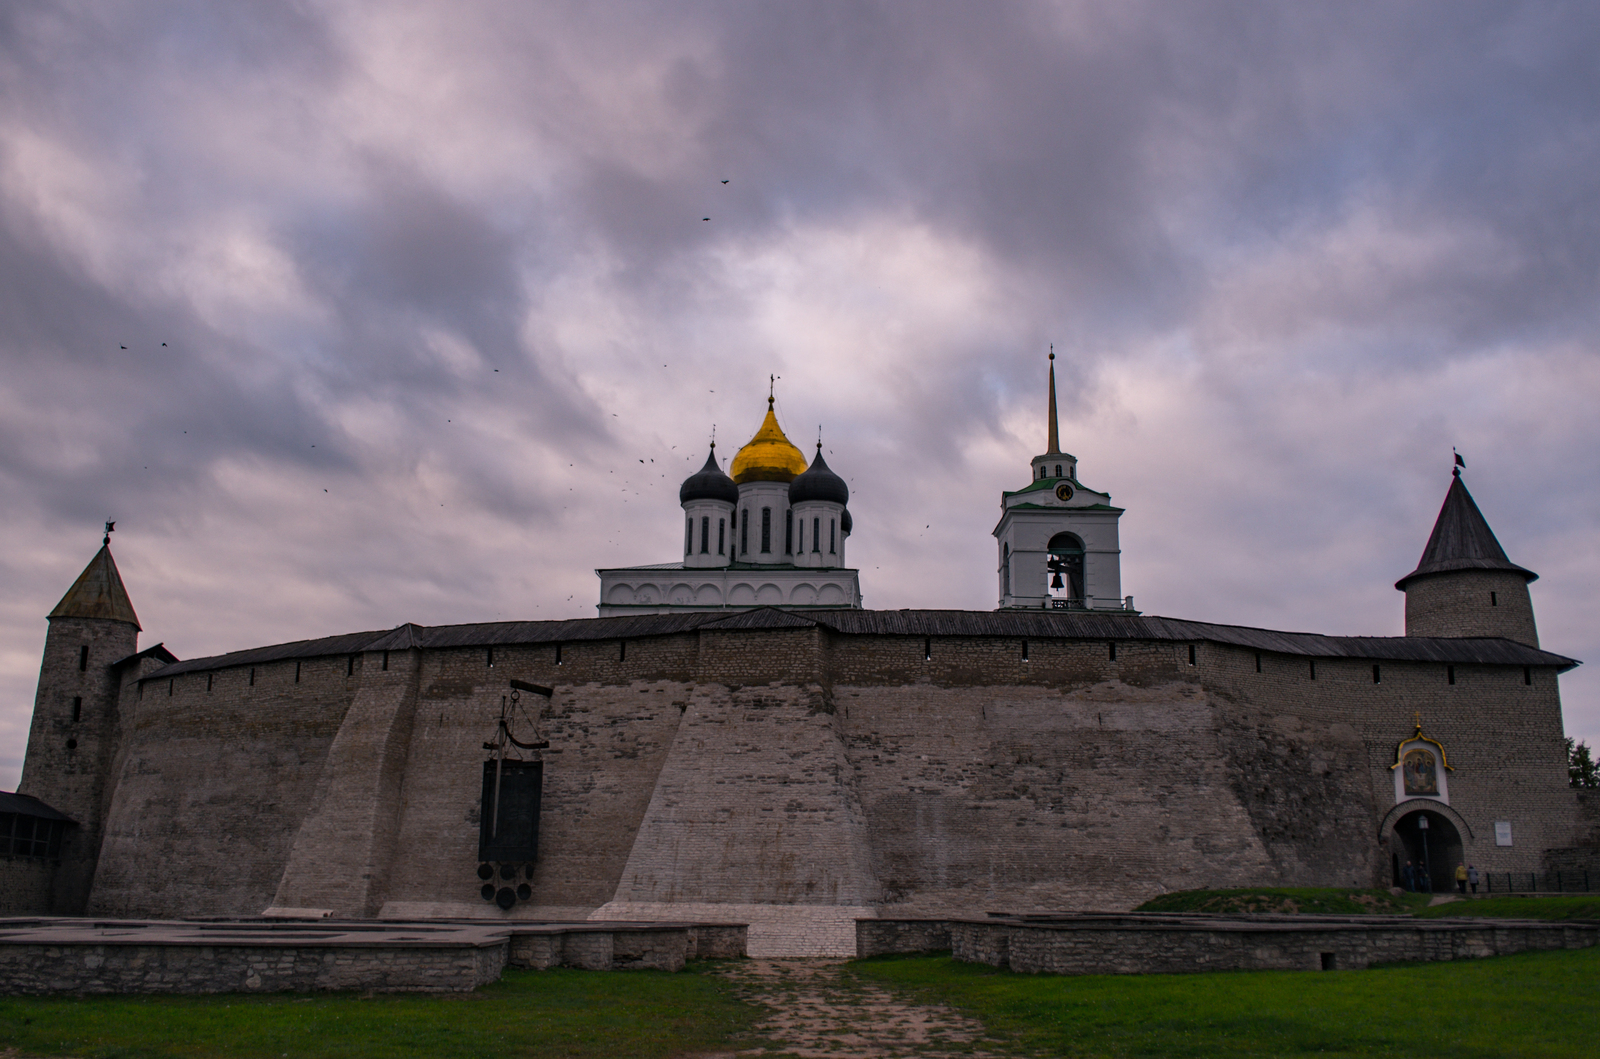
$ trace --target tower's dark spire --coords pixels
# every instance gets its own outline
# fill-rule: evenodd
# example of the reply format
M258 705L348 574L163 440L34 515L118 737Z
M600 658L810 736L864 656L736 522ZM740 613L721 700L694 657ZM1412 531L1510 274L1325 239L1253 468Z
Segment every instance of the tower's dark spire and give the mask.
M1056 386L1053 362L1055 358L1052 344L1049 356L1048 409L1048 435L1047 454L1060 454L1057 408Z
M1404 591L1408 582L1418 577L1452 571L1477 569L1510 571L1522 575L1526 581L1536 580L1538 575L1511 562L1462 481L1459 467L1454 470L1450 487L1417 568L1396 583L1396 588Z

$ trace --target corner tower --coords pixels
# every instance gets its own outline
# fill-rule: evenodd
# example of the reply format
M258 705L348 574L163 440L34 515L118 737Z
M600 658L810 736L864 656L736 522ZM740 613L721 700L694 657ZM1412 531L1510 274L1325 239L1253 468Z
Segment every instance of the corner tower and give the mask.
M1450 486L1418 566L1394 585L1406 595L1405 622L1406 636L1459 637L1502 637L1537 648L1538 638L1528 586L1538 575L1511 562L1462 481L1460 466L1455 467Z
M1048 376L1047 451L1031 460L1031 484L1018 491L1002 493L1002 517L993 531L998 543L999 607L1133 612L1132 597L1121 596L1118 519L1124 510L1110 505L1110 495L1087 488L1076 478L1077 458L1060 450L1053 351Z
M136 653L139 623L109 548L110 523L102 546L47 618L49 622L19 793L33 796L67 816L78 826L66 829L53 888L53 911L59 914L80 914L87 900L98 856L109 774L119 733L118 704L122 662Z

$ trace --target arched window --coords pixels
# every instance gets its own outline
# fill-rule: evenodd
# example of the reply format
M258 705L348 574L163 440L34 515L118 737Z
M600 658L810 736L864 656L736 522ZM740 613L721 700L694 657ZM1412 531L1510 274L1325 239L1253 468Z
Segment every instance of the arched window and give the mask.
M785 516L785 554L793 555L794 549L794 521L792 509L786 509Z
M1009 596L1011 592L1011 573L1009 544L1004 544L1002 559L1002 595Z
M746 508L738 518L739 538L739 553L747 556L749 543L748 536L749 512Z
M709 516L702 516L701 523L701 545L700 550L701 554L709 554Z
M830 544L829 551L830 554L836 554L836 520L830 519L830 531L829 540Z
M814 517L813 522L813 552L820 554L820 517Z
M1055 465L1055 477L1058 478L1062 477L1062 465Z
M1074 608L1085 606L1084 581L1084 546L1082 540L1074 534L1062 532L1052 537L1048 544L1047 569L1049 574L1048 593L1055 602L1054 606Z
M692 553L693 537L693 522L692 517L686 517L686 532L684 550L686 555Z
M718 524L718 540L717 555L725 555L725 539L726 519L719 517Z
M761 517L760 551L764 554L771 553L772 512L770 507L763 507Z

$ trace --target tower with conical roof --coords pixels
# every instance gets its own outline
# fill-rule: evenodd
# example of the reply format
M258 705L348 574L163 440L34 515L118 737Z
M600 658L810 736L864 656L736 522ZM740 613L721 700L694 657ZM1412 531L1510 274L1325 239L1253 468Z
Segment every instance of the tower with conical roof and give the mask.
M1132 597L1122 597L1118 521L1124 510L1110 505L1110 495L1092 490L1077 480L1077 458L1060 450L1054 358L1051 351L1048 378L1047 450L1031 460L1031 484L1017 491L1002 493L1002 517L993 532L998 544L999 606L1005 608L1090 610L1133 614Z
M122 662L135 655L140 625L109 548L110 523L102 546L48 616L48 626L24 768L17 792L38 798L74 821L64 838L53 890L54 913L79 914L86 903L100 846L101 826L109 793L108 779L119 733L118 703Z
M1538 636L1528 585L1539 575L1511 562L1465 486L1458 465L1418 566L1394 585L1406 595L1405 622L1407 636L1457 637L1502 637L1537 648Z

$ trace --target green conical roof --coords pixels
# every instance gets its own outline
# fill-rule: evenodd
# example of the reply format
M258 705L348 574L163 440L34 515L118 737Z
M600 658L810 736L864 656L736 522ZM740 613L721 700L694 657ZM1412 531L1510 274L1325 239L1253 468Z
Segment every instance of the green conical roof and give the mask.
M117 568L107 545L103 545L48 617L91 618L127 622L140 629L138 620Z

